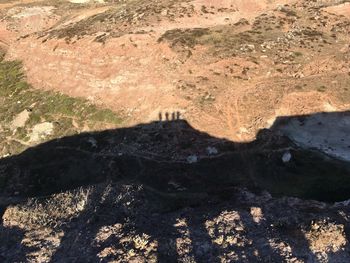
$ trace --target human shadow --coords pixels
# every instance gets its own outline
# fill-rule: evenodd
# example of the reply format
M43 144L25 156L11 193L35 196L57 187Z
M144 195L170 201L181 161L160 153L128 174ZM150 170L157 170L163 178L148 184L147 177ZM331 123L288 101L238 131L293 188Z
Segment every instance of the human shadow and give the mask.
M229 200L234 195L235 187L245 187L256 193L266 190L275 196L292 196L331 202L350 198L350 175L349 152L350 112L335 112L333 113L320 113L302 116L279 117L271 128L259 131L255 141L241 143L214 137L195 129L185 120L181 120L179 113L166 113L164 120L160 113L158 121L127 128L85 133L53 140L28 149L21 154L0 159L2 190L0 198L17 197L41 197L79 187L108 182L119 184L143 185L150 193L145 200L156 200L157 207L152 211L140 213L135 207L132 218L126 215L122 203L110 206L106 201L95 204L94 210L83 211L78 219L64 227L65 234L58 249L52 258L53 262L64 261L68 251L80 244L89 245L103 224L123 224L128 217L129 226L139 233L146 233L158 241L158 258L160 262L177 262L177 250L174 242L180 237L173 227L176 222L176 218L167 218L160 228L156 226L159 218L154 219L155 228L151 228L143 221L152 219L152 213L172 213L185 207L206 206L211 199L222 201ZM206 217L194 219L186 218L188 233L194 240L202 238L211 240L204 227ZM192 257L198 262L208 262L203 248L198 248L195 241L192 245ZM213 243L206 251L212 253L211 262L219 261L220 248ZM282 260L270 245L268 239L261 237L259 241L274 257ZM101 192L95 191L90 199L91 203L101 199ZM92 263L100 260L91 254L86 257ZM255 223L247 215L245 221L249 226ZM99 215L106 215L109 222L101 219ZM106 197L113 198L114 194L109 193ZM170 237L164 241L164 235ZM83 234L76 236L78 232Z

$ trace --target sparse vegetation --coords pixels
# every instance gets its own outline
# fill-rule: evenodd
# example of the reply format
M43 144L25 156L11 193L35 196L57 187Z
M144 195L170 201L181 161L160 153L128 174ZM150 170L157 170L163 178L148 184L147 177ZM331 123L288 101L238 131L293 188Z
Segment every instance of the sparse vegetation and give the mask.
M350 83L349 6L337 6L350 0L301 1L256 1L126 0L83 1L75 3L65 0L0 1L0 46L8 51L7 58L22 60L30 81L46 86L30 86L19 61L0 60L0 262L223 262L349 262L350 251L348 234L350 213L349 201L341 201L350 198L349 127ZM90 100L104 104L107 108L94 105ZM69 93L82 97L69 97Z
M5 61L1 57L0 66L0 126L3 131L0 136L0 155L13 154L17 153L28 147L30 136L30 132L35 125L45 122L49 122L54 123L55 128L54 133L45 139L61 137L73 134L87 128L91 130L117 126L121 124L122 120L117 114L108 109L102 109L95 106L84 99L78 98L72 98L56 92L46 91L42 91L34 89L25 81L20 62L14 61ZM29 117L24 126L12 130L11 123L17 115L25 110L29 111Z

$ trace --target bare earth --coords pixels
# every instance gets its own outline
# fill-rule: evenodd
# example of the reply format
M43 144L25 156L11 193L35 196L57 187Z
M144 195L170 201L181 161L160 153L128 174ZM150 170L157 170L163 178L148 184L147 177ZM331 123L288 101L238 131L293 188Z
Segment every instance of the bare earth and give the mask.
M23 60L29 82L38 88L57 90L72 96L82 96L98 104L102 104L124 115L130 125L158 119L158 112L179 111L194 127L213 135L241 141L252 140L259 129L268 127L276 117L305 114L323 111L342 111L349 107L349 95L343 96L342 88L349 84L349 45L347 18L332 14L345 9L346 3L325 8L306 2L285 1L290 5L284 10L281 1L197 1L162 2L146 5L147 9L137 8L133 1L122 4L85 5L60 12L63 7L46 6L14 7L6 9L7 17L0 25L2 42L9 43L7 58ZM135 13L129 17L123 13L123 8L135 8ZM175 30L189 30L187 36L177 36ZM201 28L210 32L194 33L194 28ZM235 25L243 17L248 23ZM287 8L295 10L296 15L289 15ZM267 29L267 33L259 35L259 31ZM99 17L106 19L104 23L98 22Z
M293 174L294 168L288 164L291 158L297 160L299 152L293 157L296 148L323 154L347 171L350 158L350 1L266 0L166 0L86 1L42 0L0 1L0 48L6 52L5 59L22 61L27 81L38 91L56 91L74 98L83 98L95 105L109 109L123 118L123 128L157 121L186 120L193 133L202 132L209 136L201 153L209 155L224 154L226 150L217 149L209 143L218 139L233 142L234 151L259 142L259 135L265 129L289 138L288 145L277 149L279 141L266 142L274 151L267 155L263 144L253 162L266 159L266 167L278 151L278 166ZM267 192L237 187L224 189L230 193L218 193L194 200L194 204L185 202L172 208L173 196L136 181L109 183L105 170L114 170L113 161L99 170L108 180L50 192L46 195L22 196L27 185L17 185L0 195L0 212L3 221L0 227L0 262L349 262L350 209L347 201L340 203L327 203L292 197L274 196ZM166 138L175 148L146 148L152 139L164 136L146 125L137 128L143 130L127 142L119 140L119 153L102 151L94 135L89 142L95 155L138 156L146 163L158 153L163 157L173 154L167 162L203 163L200 154L193 156L189 150L181 156L173 149L184 146L171 134ZM38 144L52 133L56 124L43 122L33 127L28 145ZM23 128L31 113L26 108L11 120L11 129ZM0 159L0 171L26 176L26 171L9 170L12 159ZM181 190L177 177L185 167L171 172L167 185ZM102 125L93 129L78 127L82 133L105 130ZM45 164L54 166L67 156L58 156L56 160ZM188 148L195 147L197 141L189 139ZM28 156L29 165L37 159ZM85 146L77 146L81 155ZM250 173L249 160L245 172ZM281 176L276 181L288 180Z

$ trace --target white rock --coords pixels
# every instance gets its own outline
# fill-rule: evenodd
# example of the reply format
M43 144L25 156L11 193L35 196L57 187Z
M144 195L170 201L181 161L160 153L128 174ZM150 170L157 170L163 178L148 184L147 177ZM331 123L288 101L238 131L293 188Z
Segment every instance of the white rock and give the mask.
M253 51L254 49L255 51L255 45L251 44L248 44L247 47L248 49Z
M198 157L196 155L192 155L187 157L187 162L191 164L193 163L197 163L198 161Z
M213 155L217 155L218 154L218 150L214 147L212 147L208 146L206 149L206 151L209 156Z
M289 152L285 152L282 157L282 161L285 163L291 162L290 161L292 158L292 156L290 152L288 151Z
M32 132L30 136L30 142L39 142L39 141L47 136L52 134L54 127L55 126L51 123L49 122L45 122L36 125L33 127Z
M84 209L86 205L86 200L83 199L81 200L77 203L76 209L77 207L77 211L79 211L79 212L84 210Z
M28 110L24 110L15 117L11 123L10 128L13 129L24 127L30 116L30 112Z

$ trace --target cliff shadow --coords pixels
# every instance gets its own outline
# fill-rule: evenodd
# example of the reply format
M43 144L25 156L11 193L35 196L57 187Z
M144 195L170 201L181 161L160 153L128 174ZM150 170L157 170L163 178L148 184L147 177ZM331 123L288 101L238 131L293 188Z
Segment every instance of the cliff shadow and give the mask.
M127 207L128 201L122 199L115 203L109 201L121 195L116 189L105 193L95 189L89 197L85 208L78 217L61 228L65 234L51 259L52 262L84 259L90 262L99 262L97 246L87 252L102 227L120 224L128 227L124 231L141 236L145 233L158 242L157 257L159 262L176 262L183 256L198 262L218 262L221 253L235 252L240 260L271 260L284 261L281 253L270 245L271 236L264 231L271 228L270 221L255 222L245 207L239 211L235 224L251 229L252 233L238 232L238 237L244 240L249 237L255 246L247 244L246 248L231 246L225 248L212 241L213 235L219 236L220 232L208 235L207 222L221 216L224 210L240 209L240 203L235 201L236 187L246 187L258 195L266 190L276 196L290 196L327 201L345 200L350 197L350 167L345 158L339 158L338 152L324 150L322 142L337 150L332 141L346 149L349 112L338 112L278 118L270 129L261 130L253 142L239 143L213 137L194 129L189 123L176 117L150 123L127 128L87 133L53 140L31 148L18 155L1 159L0 163L3 212L8 204L27 197L41 197L80 187L108 182L117 185L143 185L146 194L132 198L139 203L137 207ZM303 244L302 249L290 242L292 248L310 254L307 241L302 238L303 234L297 229L298 243ZM193 245L188 245L187 255L179 255L176 243L178 239L191 241ZM306 145L298 139L301 134L314 133L317 139L314 145ZM120 239L113 235L102 243L102 247L118 243L122 250ZM176 212L187 207L198 207L204 213ZM16 257L25 260L27 250L24 246ZM21 231L21 235L25 234L21 229L13 228L6 231ZM179 218L183 217L183 225L177 226ZM281 209L283 216L289 211ZM322 135L326 136L323 141L318 138Z
M43 196L86 185L99 183L107 180L114 181L137 182L163 193L196 193L225 195L233 187L239 186L258 191L265 190L276 196L289 196L326 201L344 200L350 198L350 170L349 166L350 156L350 112L337 112L333 113L319 113L303 116L279 117L271 128L259 131L255 141L244 143L233 142L220 138L216 138L195 129L186 121L178 118L173 114L174 119L170 121L158 121L127 128L85 133L53 140L28 149L18 155L0 159L0 187L2 191L2 197L16 197Z

